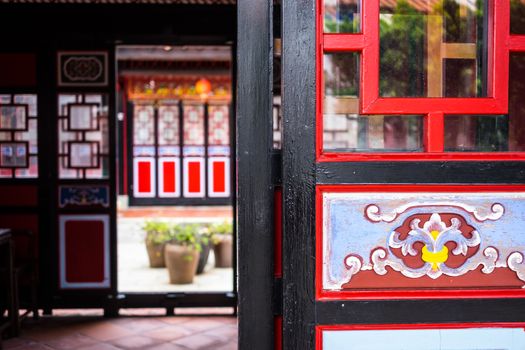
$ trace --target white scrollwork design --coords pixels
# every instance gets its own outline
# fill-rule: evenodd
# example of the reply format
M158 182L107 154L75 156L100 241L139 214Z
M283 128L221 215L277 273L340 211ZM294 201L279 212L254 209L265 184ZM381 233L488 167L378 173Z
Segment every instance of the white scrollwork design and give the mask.
M508 256L507 261L508 268L515 272L517 276L520 280L525 282L525 271L524 256L522 253L518 252L513 252ZM521 287L525 289L525 285Z
M470 258L460 269L454 269L442 266L440 270L436 271L432 269L432 264L426 263L420 268L415 269L408 267L399 259L389 255L385 249L381 248L377 248L371 255L373 270L379 275L385 275L388 271L385 266L389 266L394 270L401 273L406 277L413 278L418 278L426 275L433 279L437 278L444 274L448 276L455 277L465 274L467 272L475 270L481 265L483 265L482 272L486 274L490 273L495 269L498 256L497 250L491 247L487 247L484 251L482 256L475 260ZM525 267L523 267L525 274Z
M378 205L374 204L368 205L365 209L365 217L374 222L384 222L391 223L401 214L412 208L421 207L458 207L471 214L477 221L482 222L488 220L496 221L503 216L505 209L500 203L494 203L490 206L490 210L483 207L478 207L459 202L447 201L437 201L435 202L429 201L427 202L414 202L405 204L395 208L391 212L382 213Z
M347 270L347 275L348 281L350 281L353 275L354 275L359 272L362 268L363 262L362 264L362 259L360 256L354 255L350 255L345 258L345 263Z

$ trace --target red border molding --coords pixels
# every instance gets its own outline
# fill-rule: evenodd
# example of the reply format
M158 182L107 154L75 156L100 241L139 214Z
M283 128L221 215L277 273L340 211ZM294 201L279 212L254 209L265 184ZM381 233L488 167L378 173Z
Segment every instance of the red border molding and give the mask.
M525 323L521 322L512 323L510 322L491 323L457 323L445 324L441 323L417 324L388 324L352 325L319 325L315 327L316 339L316 350L323 350L323 331L344 331L367 330L409 330L420 329L424 330L435 329L462 329L497 328L523 328L525 331Z
M381 192L457 192L462 193L483 192L487 193L496 192L525 192L525 185L387 185L318 185L316 189L316 276L315 281L316 299L321 301L340 300L375 300L406 299L456 299L485 298L525 298L525 289L430 289L418 289L408 290L404 289L358 290L330 291L323 290L322 284L323 276L323 221L323 193Z
M470 153L443 153L444 123L443 119L448 114L508 114L509 52L525 52L525 35L510 35L510 1L489 0L489 58L488 63L489 97L485 98L379 98L379 0L370 0L362 1L362 33L354 34L345 34L323 33L324 9L323 0L318 0L317 23L317 55L316 60L317 70L316 160L322 162L365 161L439 161L443 160L474 161L484 160L488 161L521 160L525 159L525 153L518 152ZM353 52L361 52L360 101L360 110L362 114L419 114L424 116L425 129L424 134L425 152L417 153L404 152L396 153L375 153L324 152L323 144L323 54L331 52Z

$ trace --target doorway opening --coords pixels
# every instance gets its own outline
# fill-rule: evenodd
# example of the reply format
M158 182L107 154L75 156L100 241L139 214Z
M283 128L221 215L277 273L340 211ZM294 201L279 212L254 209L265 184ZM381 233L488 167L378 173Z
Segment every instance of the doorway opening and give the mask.
M124 294L143 293L231 293L235 292L234 185L232 156L235 152L234 129L234 110L232 102L232 46L174 46L160 45L138 46L122 45L116 49L118 82L117 101L118 136L118 185L119 189L117 226L118 292ZM180 255L181 246L189 247Z

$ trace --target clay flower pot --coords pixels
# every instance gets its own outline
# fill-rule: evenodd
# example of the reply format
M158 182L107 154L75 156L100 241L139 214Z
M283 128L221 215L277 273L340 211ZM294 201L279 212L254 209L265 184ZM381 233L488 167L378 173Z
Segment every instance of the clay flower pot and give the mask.
M193 247L168 243L165 246L165 263L168 270L170 283L173 284L188 284L192 283L195 275L199 258L199 251Z
M196 274L202 274L207 263L209 255L211 249L211 245L209 243L207 244L201 244L202 248L201 253L200 251L197 268Z
M218 235L215 242L213 249L214 249L215 261L215 266L219 268L225 268L233 266L233 239L232 235Z
M154 268L165 267L164 250L165 245L171 238L169 225L165 222L157 221L147 221L142 228L145 232L145 244L149 260L150 267Z
M165 267L165 258L164 254L165 244L157 244L150 242L149 243L146 239L146 249L148 254L149 262L151 268L160 268Z

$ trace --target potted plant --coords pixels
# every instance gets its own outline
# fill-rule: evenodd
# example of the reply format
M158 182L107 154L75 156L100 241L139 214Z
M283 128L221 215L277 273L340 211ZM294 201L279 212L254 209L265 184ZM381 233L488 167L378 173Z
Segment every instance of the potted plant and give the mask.
M211 245L211 232L208 225L204 225L199 229L198 238L201 246L201 250L199 256L199 260L197 265L197 269L196 274L202 274L207 263L209 256L210 251L212 246Z
M221 223L212 225L210 229L212 236L213 246L215 258L215 266L220 268L229 267L233 267L233 226L231 222L225 222Z
M165 222L153 221L147 221L143 227L143 230L146 232L145 241L146 248L148 255L150 267L154 268L165 267L164 251L164 247L167 241L169 241L171 238L169 225Z
M165 244L165 262L168 269L170 284L187 284L192 283L197 267L200 252L202 249L198 234L199 226L194 224L179 224L173 226L170 231L172 239Z

